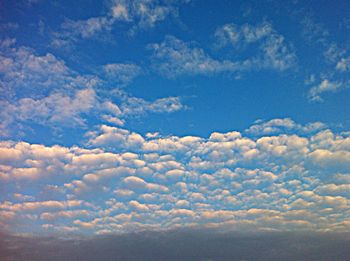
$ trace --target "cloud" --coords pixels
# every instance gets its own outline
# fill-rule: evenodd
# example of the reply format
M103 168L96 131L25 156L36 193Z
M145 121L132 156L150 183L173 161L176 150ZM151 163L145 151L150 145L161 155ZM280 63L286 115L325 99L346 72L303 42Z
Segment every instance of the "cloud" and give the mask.
M325 92L335 92L343 88L344 88L344 83L340 82L334 82L327 79L324 79L322 82L315 86L310 89L308 93L308 98L312 101L318 102L322 102L323 100L321 96L319 96Z
M123 181L126 186L127 189L134 190L145 190L157 192L163 193L161 192L169 192L169 190L166 186L158 185L160 184L148 183L146 182L141 178L133 176L126 177Z
M190 2L189 0L162 1L154 0L133 0L129 1L121 0L109 1L108 8L109 11L102 16L93 17L83 20L76 20L66 19L61 25L61 30L53 34L53 39L51 43L53 46L58 48L65 47L72 47L72 43L87 39L104 39L107 34L111 32L115 24L123 23L130 26L129 33L133 34L137 31L152 28L158 23L170 17L178 17L178 10L180 5Z
M110 63L112 64L107 64L103 66L103 69L105 74L109 80L119 82L117 83L127 84L129 83L142 72L142 69L138 66L134 64L126 63Z
M131 30L135 30L138 28L144 29L154 27L158 23L164 20L170 16L177 17L178 15L178 9L181 4L185 4L191 1L186 0L184 1L182 0L169 1L147 0L128 1L122 0L114 0L111 9L112 15L116 20L128 22L132 22L135 26Z
M8 136L15 130L16 135L21 135L21 129L32 124L38 124L48 127L53 127L60 129L68 127L84 127L89 125L89 120L99 117L104 121L120 126L124 125L126 118L133 116L140 116L149 113L171 113L187 108L182 103L180 97L166 97L151 101L135 97L116 87L113 88L115 95L107 97L105 90L111 88L110 84L118 84L120 88L125 86L141 73L142 69L137 65L129 63L116 63L103 65L98 76L79 74L67 66L64 61L49 53L45 55L38 55L32 49L25 47L15 47L15 39L5 39L0 42L0 54L2 58L0 64L0 85L3 91L0 104L3 109L0 113L0 121L1 136Z
M22 142L4 141L0 142L0 181L8 185L9 195L0 204L0 220L5 228L21 221L37 229L57 233L54 227L69 227L63 232L116 233L143 230L159 230L183 227L213 227L222 229L255 230L261 231L278 230L348 231L349 227L346 222L350 210L347 189L350 152L349 137L344 134L334 133L329 129L308 131L310 124L300 125L289 119L274 119L248 129L257 131L252 138L236 131L224 133L212 132L208 138L192 136L180 137L176 136L144 135L124 129L104 125L97 131L89 134L89 143L87 147L44 146ZM279 128L277 132L265 134L264 130L271 127ZM25 233L28 225L17 228ZM43 228L38 220L46 221ZM31 188L24 187L30 180ZM300 131L300 137L292 131Z
M217 39L218 43L217 44L221 47L229 44L234 46L235 45L240 45L248 43L252 43L260 40L268 36L273 33L273 29L271 25L267 23L262 24L256 27L246 24L240 27L239 25L233 24L226 24L216 30L215 35Z
M342 72L345 72L350 70L350 56L346 58L342 58L337 62L336 66L336 69Z
M246 131L247 133L255 135L264 135L281 133L290 132L295 132L299 131L302 133L307 133L319 131L327 127L326 125L320 122L309 123L305 126L298 124L289 118L283 118L279 119L275 119L267 121L258 120L255 124L249 127Z
M65 19L61 26L60 30L52 34L51 46L58 49L65 48L71 49L74 45L80 41L88 39L106 39L106 35L108 35L111 31L114 23L114 19L108 16L100 16L98 17L91 17L87 19L83 20L77 20Z
M345 171L350 168L350 152L348 151L343 151L341 150L333 152L328 150L321 149L317 149L311 153L310 154L311 160L312 160L314 164L325 167L334 168L340 170L345 170Z
M86 20L82 20L74 21L67 19L66 20L61 26L64 31L63 35L68 35L69 37L73 37L90 38L94 36L104 30L109 31L111 30L111 28L113 21L105 17L93 17Z
M238 56L238 58L233 59L229 57L225 59L215 59L201 48L192 43L187 43L172 36L166 36L163 42L150 45L149 47L153 52L152 58L155 70L164 75L170 78L182 75L203 75L223 73L235 73L256 70L264 70L268 69L282 71L292 68L296 65L296 56L291 46L287 44L283 36L277 33L269 23L255 26L246 24L241 26L233 24L227 24L217 29L215 33L217 40L217 48L223 48L227 46L234 49ZM259 48L252 48L251 52L248 59L241 55L244 48L246 49L256 42Z
M18 23L10 22L6 23L1 23L0 27L0 31L13 31L17 29L18 29L19 26Z
M186 106L182 104L180 97L170 97L160 98L153 101L147 101L141 98L133 97L128 94L122 90L118 90L114 92L116 96L120 99L121 103L120 107L123 114L127 116L140 115L150 113L169 113L178 111L186 108Z
M171 97L161 98L150 102L140 98L134 97L122 91L123 95L119 97L119 106L110 100L99 97L93 89L84 89L75 91L72 95L61 92L54 92L48 96L40 99L27 98L23 98L11 103L7 101L0 101L0 105L4 108L0 113L2 136L8 136L10 133L10 128L20 124L28 124L33 123L40 124L44 126L64 128L84 127L89 124L88 120L95 117L100 116L102 120L122 127L127 119L134 116L141 116L150 113L171 113L182 110L186 108L182 103L180 97Z
M168 77L173 77L184 74L195 74L212 74L239 70L239 66L236 62L215 60L205 53L203 49L196 47L192 47L191 44L186 43L172 36L167 36L163 42L159 44L153 44L149 47L153 52L153 58L155 62L155 66L160 73L165 75Z
M20 260L24 257L39 261L57 258L68 260L73 257L79 260L107 260L113 256L125 260L129 259L136 260L150 259L155 260L206 260L215 258L221 260L231 260L233 255L239 260L283 260L287 261L300 260L340 260L350 255L348 247L349 239L345 233L294 233L270 231L259 233L244 234L228 231L221 231L215 228L205 229L188 228L186 229L176 229L169 231L133 233L118 235L111 235L107 229L104 234L97 237L82 238L69 238L14 236L3 233L0 238L3 256L6 260ZM58 228L62 231L70 227L66 226ZM16 246L15 251L12 246Z
M78 90L72 97L62 93L58 92L41 99L24 98L20 99L14 103L0 102L3 106L3 111L0 115L1 118L5 120L1 127L6 130L11 123L18 122L34 122L46 125L60 126L64 125L72 127L78 125L85 125L85 121L82 117L83 114L89 114L97 103L96 95L93 89Z
M9 98L13 96L22 97L29 94L40 94L47 93L48 90L51 90L94 87L98 84L98 80L96 77L85 75L80 75L69 68L67 66L63 60L59 59L49 52L44 55L39 55L32 49L24 46L16 47L14 39L6 39L1 42L0 55L2 59L0 59L0 71L1 77L0 81L3 91L2 95Z
M216 30L215 35L217 42L217 47L222 48L228 46L232 47L238 54L245 49L250 49L250 45L257 43L259 47L255 51L256 54L245 60L241 60L240 63L242 66L246 66L248 70L253 70L270 69L282 71L292 68L296 65L296 56L291 45L288 44L283 36L274 30L270 23L265 22L257 25L245 24L241 25L229 24L224 25Z
M328 39L329 33L327 29L325 28L323 24L319 23L316 22L310 14L302 14L304 15L303 19L300 20L303 30L302 32L304 36L309 42L310 43L316 43L324 45L328 45Z
M311 81L306 81L305 85L314 85L309 89L307 97L310 101L317 102L324 102L323 94L329 92L338 92L348 87L349 83L349 77L343 73L349 71L349 59L348 48L340 46L340 42L336 42L332 41L330 32L326 29L324 25L316 22L310 14L306 14L304 18L300 20L303 27L303 31L304 37L308 40L309 44L318 45L322 50L325 63L320 71L312 74ZM316 85L314 84L316 80L315 74L319 74L320 82ZM333 68L331 69L327 68L330 64Z
M69 218L67 219L82 217L91 216L91 214L93 214L86 210L65 210L67 211L49 212L45 212L40 215L40 219L50 221L57 220L55 219Z

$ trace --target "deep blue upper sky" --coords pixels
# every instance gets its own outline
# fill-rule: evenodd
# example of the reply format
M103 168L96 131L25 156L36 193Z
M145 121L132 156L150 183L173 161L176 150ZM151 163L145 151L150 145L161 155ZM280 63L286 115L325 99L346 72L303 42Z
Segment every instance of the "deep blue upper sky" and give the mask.
M346 1L287 1L281 5L278 1L182 1L167 1L158 4L164 8L148 16L129 10L128 18L112 16L112 1L78 1L70 2L60 1L2 1L1 6L2 39L16 39L15 46L30 47L32 52L39 56L49 53L65 63L68 68L80 75L91 75L103 78L100 72L105 64L132 64L140 67L140 71L132 74L132 80L126 82L118 81L118 71L112 79L104 79L99 95L104 99L114 88L121 88L130 95L152 101L158 97L177 96L187 108L168 115L146 115L128 120L125 125L142 133L149 131L160 131L164 134L186 135L190 134L206 136L213 130L227 131L232 129L243 130L256 120L289 117L301 123L320 121L333 126L341 125L349 127L349 94L349 32L350 28L348 15L350 4ZM236 34L245 27L252 32L266 26L271 32L251 42L242 36L236 41L229 40L229 32L218 34L225 25L235 25L231 28ZM276 49L270 58L262 58L251 66L237 64L237 68L218 69L222 61L240 62L264 55L263 47ZM181 41L179 52L183 57L169 57L170 53L164 53L162 58L156 57L152 44L166 43L161 47L170 51L175 48L174 39ZM10 98L14 101L26 96L46 95L57 87L50 87L44 90L39 87L26 91L19 87L17 93ZM213 69L197 71L184 68L177 72L188 58L195 65L211 58ZM310 89L319 87L323 81L335 86L323 89L314 95L310 95ZM203 55L195 61L192 53L195 48ZM170 62L176 63L166 72L160 68ZM83 24L94 17L107 21ZM29 136L33 141L40 142L41 135L36 138L35 131ZM340 69L336 66L343 59L344 66ZM69 142L69 137L64 137L59 142ZM87 114L87 121L94 123ZM150 7L157 8L153 2ZM171 38L165 42L166 36Z

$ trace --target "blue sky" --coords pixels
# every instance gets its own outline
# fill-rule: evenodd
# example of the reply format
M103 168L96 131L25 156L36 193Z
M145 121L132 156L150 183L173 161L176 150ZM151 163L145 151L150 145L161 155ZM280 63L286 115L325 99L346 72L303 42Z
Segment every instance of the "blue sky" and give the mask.
M97 234L127 232L143 229L157 230L198 226L228 228L234 230L296 230L333 231L350 230L350 118L350 48L350 5L348 1L246 1L151 0L60 1L25 0L21 1L1 1L0 6L0 104L2 109L0 113L0 224L11 233L76 233Z

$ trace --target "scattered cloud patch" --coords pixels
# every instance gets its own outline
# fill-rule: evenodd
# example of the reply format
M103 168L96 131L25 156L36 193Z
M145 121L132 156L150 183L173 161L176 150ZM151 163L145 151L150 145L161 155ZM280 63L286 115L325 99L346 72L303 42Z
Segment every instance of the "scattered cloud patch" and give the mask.
M172 36L167 36L162 43L152 44L148 47L154 52L152 57L155 69L162 74L170 78L182 75L206 75L217 74L226 72L231 73L235 73L245 71L257 71L267 69L282 71L295 67L297 62L296 55L291 46L287 44L283 36L277 33L270 24L266 23L261 25L255 26L246 24L241 26L233 24L227 24L217 29L215 33L217 40L217 47L222 48L228 46L233 49L236 54L236 58L231 57L218 59L214 58L203 49L197 46L193 43L187 43ZM250 47L253 43L257 43L258 47L250 53L249 57L244 57L240 54L244 48Z
M305 125L298 124L289 118L284 118L282 119L275 119L267 121L258 120L255 124L249 127L250 128L245 131L249 134L258 135L265 135L283 133L289 132L293 133L297 132L306 133L310 133L322 130L322 129L326 128L326 125L320 122L316 122Z
M112 64L107 64L103 66L103 70L106 76L110 81L120 83L124 85L129 83L136 77L141 74L142 70L140 67L134 64L126 63L110 63Z
M312 101L318 102L322 102L323 100L321 96L319 96L325 92L335 92L339 90L340 89L344 88L343 86L344 84L340 82L334 82L327 80L329 79L324 79L322 82L315 86L310 89L308 93L308 98Z
M172 36L167 36L163 42L159 44L153 44L149 47L153 52L153 57L155 64L156 70L162 74L170 78L185 74L190 75L203 74L201 75L211 74L234 71L238 70L238 64L230 61L220 61L212 58L202 49L198 47L192 46L188 43L186 43Z
M274 29L270 23L266 22L258 25L246 24L241 25L233 24L227 24L220 27L216 30L215 35L217 42L217 47L222 48L228 46L234 48L235 52L239 54L239 52L245 49L250 49L250 45L254 44L258 45L257 49L253 55L245 60L241 61L241 65L249 66L251 70L270 69L282 71L295 67L297 62L296 55L291 45L286 42L285 38Z
M164 1L160 0L133 0L129 1L121 0L109 1L108 12L103 16L93 17L83 20L76 20L66 19L61 25L61 30L53 34L52 46L59 48L69 46L79 41L89 39L103 39L105 35L109 34L115 25L116 24L124 23L130 27L129 34L133 34L139 30L143 30L155 27L156 24L170 17L178 17L179 6L180 6L191 1L187 0Z

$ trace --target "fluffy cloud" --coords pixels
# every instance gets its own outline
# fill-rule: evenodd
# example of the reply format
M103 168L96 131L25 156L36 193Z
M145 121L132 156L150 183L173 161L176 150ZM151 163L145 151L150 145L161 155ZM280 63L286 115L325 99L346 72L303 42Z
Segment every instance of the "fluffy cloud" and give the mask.
M145 136L123 129L103 125L97 133L90 133L89 148L36 145L22 142L3 141L0 145L0 182L6 184L11 196L5 197L0 206L0 222L6 227L20 221L45 230L53 230L52 221L58 226L70 227L69 231L88 231L92 233L114 233L144 229L160 230L188 226L203 226L229 229L288 230L343 231L349 228L345 222L350 212L350 202L348 190L349 181L348 177L350 150L349 137L327 130L308 132L308 125L300 125L289 119L277 119L266 122L264 128L274 126L281 128L274 136L260 136L253 138L238 132L213 133L207 138L188 136L183 137L154 135ZM302 129L303 136L285 133L294 128ZM26 189L27 180L31 180L31 188Z

